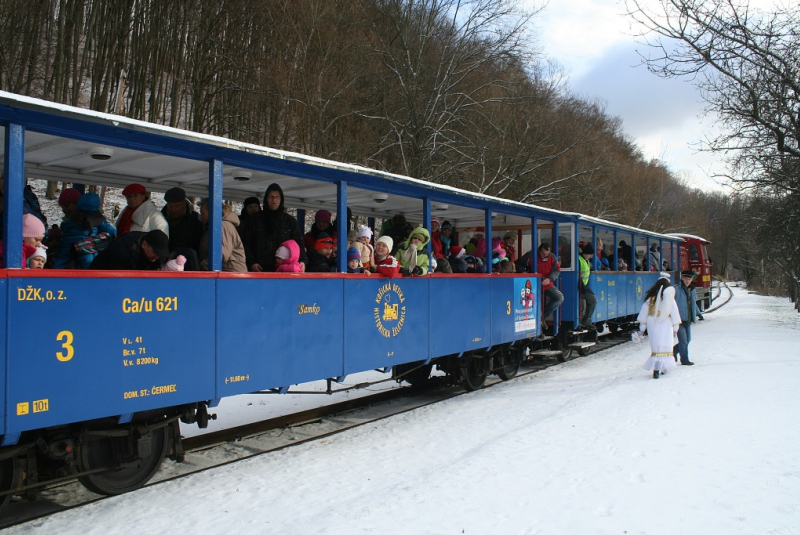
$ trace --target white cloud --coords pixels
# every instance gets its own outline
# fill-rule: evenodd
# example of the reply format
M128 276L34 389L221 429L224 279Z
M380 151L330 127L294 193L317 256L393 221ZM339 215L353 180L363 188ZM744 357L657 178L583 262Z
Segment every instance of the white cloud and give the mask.
M707 176L711 169L722 169L718 157L705 153L698 153L694 145L703 138L706 132L714 133L713 120L702 121L702 113L704 106L698 91L690 82L678 79L661 79L641 65L637 49L646 52L646 47L635 40L630 18L625 16L624 7L616 0L575 0L571 2L551 2L535 21L542 41L540 45L546 55L562 64L570 78L569 85L574 92L587 99L599 99L605 102L607 112L622 119L624 132L635 140L647 158L658 158L674 171L687 178L690 184L704 188L719 186Z

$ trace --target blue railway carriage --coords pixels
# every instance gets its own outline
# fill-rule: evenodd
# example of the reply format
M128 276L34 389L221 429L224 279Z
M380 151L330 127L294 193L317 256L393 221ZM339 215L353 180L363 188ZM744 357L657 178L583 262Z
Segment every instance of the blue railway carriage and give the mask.
M396 175L93 112L0 92L0 132L3 154L3 267L0 271L0 358L5 373L0 389L0 506L16 493L30 493L49 481L71 475L98 493L118 494L144 486L166 457L183 459L179 422L206 426L209 411L222 397L261 391L287 392L293 384L322 379L340 380L350 373L378 369L415 385L426 381L435 365L454 383L477 389L491 372L507 380L515 374L526 354L546 343L563 357L571 338L542 337L540 277L532 273L491 275L491 251L487 251L488 274L385 278L346 273L346 239L337 243L338 274L225 273L221 271L222 202L262 196L268 184L279 183L292 212L304 223L307 210L326 209L339 215L350 211L371 226L398 213L429 228L432 215L450 220L457 228L483 227L489 237L505 228L515 228L530 242L547 234L575 259L577 243L589 233L629 237L632 243L672 248L675 243L666 237L572 214L485 196ZM28 177L118 188L137 182L158 193L179 185L192 197L209 197L209 272L181 272L37 270L21 269L23 192ZM591 280L599 299L596 323L620 324L634 313L651 274L608 273ZM575 268L566 267L561 287L567 297L555 326L571 333L579 311ZM336 218L337 235L347 236L348 218Z

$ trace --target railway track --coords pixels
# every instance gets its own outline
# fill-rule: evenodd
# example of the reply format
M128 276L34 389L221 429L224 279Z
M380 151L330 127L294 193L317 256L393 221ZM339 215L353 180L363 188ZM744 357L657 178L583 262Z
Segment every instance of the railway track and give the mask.
M367 396L246 425L222 430L183 440L187 456L183 463L165 462L147 486L158 485L222 466L318 440L426 406L467 394L463 389L447 385L434 376L430 388L422 389L404 386ZM26 523L109 498L92 493L75 480L47 486L34 501L14 501L8 505L0 522L0 529ZM629 341L626 331L600 337L587 356L601 352ZM561 363L555 357L524 362L517 377L533 374ZM488 378L484 388L489 388L504 381L493 375Z

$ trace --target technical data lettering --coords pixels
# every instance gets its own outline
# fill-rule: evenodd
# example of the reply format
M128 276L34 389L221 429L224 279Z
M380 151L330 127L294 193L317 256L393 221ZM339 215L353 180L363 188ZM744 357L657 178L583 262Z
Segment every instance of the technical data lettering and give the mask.
M251 380L249 374L245 375L237 375L226 377L225 378L225 384L234 383L247 381Z
M33 301L37 302L56 301L60 301L67 300L66 293L62 290L45 290L41 288L35 288L29 285L25 288L17 288L17 295L18 301Z
M137 336L132 338L122 337L122 347L123 365L124 367L148 365L159 365L159 358L151 355L147 355L147 348L143 344L143 336Z
M122 397L125 399L134 399L157 395L172 393L177 393L177 384L170 384L168 385L153 386L148 389L133 390L124 392Z
M159 297L155 299L149 299L142 297L138 299L124 298L122 301L122 309L123 313L140 313L161 312L173 312L178 310L178 296L173 297Z

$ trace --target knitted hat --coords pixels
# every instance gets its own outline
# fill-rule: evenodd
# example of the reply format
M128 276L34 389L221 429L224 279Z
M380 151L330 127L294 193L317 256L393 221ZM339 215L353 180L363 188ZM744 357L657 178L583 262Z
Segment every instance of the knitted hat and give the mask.
M164 197L165 201L169 203L176 202L183 202L186 198L186 194L184 189L177 187L175 187L170 189L165 192Z
M153 248L154 252L163 260L167 258L170 254L168 244L169 240L166 234L159 229L154 229L145 234L144 241Z
M45 232L44 223L35 216L31 214L24 214L22 222L22 237L41 238L45 236Z
M85 193L78 199L77 204L77 208L84 211L93 213L99 211L100 207L100 197L95 193Z
M357 260L360 262L361 259L359 251L354 247L352 247L347 250L347 261L348 263L353 260Z
M280 258L283 260L288 260L290 257L290 252L287 246L281 245L276 251L275 256Z
M46 262L47 258L46 247L42 246L39 247L37 247L35 251L29 258L40 257L44 258Z
M588 243L583 246L581 253L584 254L592 254L596 253L594 248L591 244Z
M376 246L379 242L384 244L388 247L389 251L391 251L393 247L393 239L389 236L381 236L376 242Z
M183 255L179 255L174 259L170 260L162 267L161 271L184 271L184 264L186 263L186 259Z
M58 200L58 205L76 204L81 196L81 192L74 188L65 188L61 193Z
M440 230L444 230L448 229L452 230L453 227L449 221L445 221L445 222L441 224Z
M327 233L321 232L318 236L318 238L315 243L315 250L319 251L320 250L326 248L335 248L336 243L334 239L330 237Z
M130 184L124 188L122 192L123 196L126 196L136 194L142 194L142 195L146 194L146 189L143 185L136 183Z
M450 249L450 256L454 258L458 259L463 258L466 253L465 249L459 246L452 246Z
M510 231L504 234L503 239L509 239L516 240L516 234Z
M440 224L440 221L438 217L434 216L432 218L431 216L431 221L432 225L433 223Z
M371 229L368 226L364 225L360 225L358 231L358 238L365 237L371 238L373 233Z
M331 218L332 216L330 211L322 209L324 210L318 210L316 213L315 217L315 221L323 222L327 222L329 223L331 222Z

